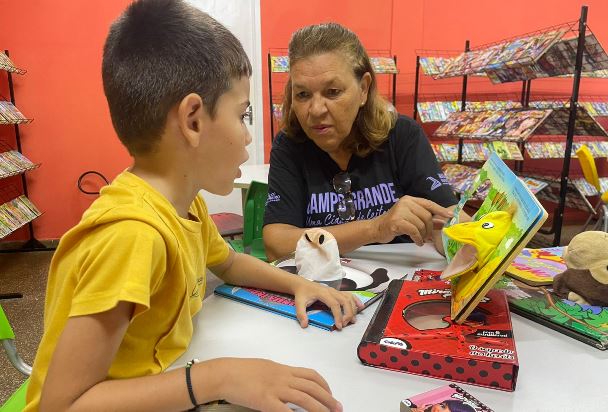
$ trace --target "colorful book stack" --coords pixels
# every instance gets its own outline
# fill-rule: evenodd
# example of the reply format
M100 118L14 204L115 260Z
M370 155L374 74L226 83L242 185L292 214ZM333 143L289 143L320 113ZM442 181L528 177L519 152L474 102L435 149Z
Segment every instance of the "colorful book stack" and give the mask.
M504 42L482 49L466 52L451 60L433 77L438 78L461 76L466 74L485 73L493 83L503 83L537 78L570 75L574 74L574 65L577 47L577 37L563 39L567 29L560 29ZM603 71L608 69L608 56L593 34L586 35L583 54L582 71L591 76L595 73Z
M580 102L579 104L584 107L590 115L595 117L600 116L608 116L608 102Z
M608 78L608 70L595 70L597 71L589 72L583 72L582 75L583 77L598 78Z
M523 176L519 177L526 185L529 190L534 194L538 193L546 187L548 186L548 183L544 181L536 179L531 177L530 177Z
M419 102L417 105L417 109L420 116L420 120L424 123L431 122L443 122L448 118L449 114L460 111L461 103L456 101L444 102Z
M0 101L0 124L15 124L26 123L30 121L10 102L6 101Z
M583 178L576 178L570 180L580 192L585 196L594 196L598 195L597 189ZM600 187L603 193L608 191L608 176L599 178Z
M35 164L28 159L19 152L15 150L11 151L0 153L0 179L15 175L36 168L38 165Z
M457 101L435 101L431 102L419 102L417 105L419 115L422 122L442 122L446 120L451 113L457 112L461 111L461 102ZM521 108L521 104L519 102L507 101L474 101L466 103L466 111L479 111L500 110L516 108Z
M526 140L545 119L551 114L552 110L504 110L500 111L466 112L452 113L447 120L435 131L434 136L441 137L447 137L454 136L466 138L489 139L493 140L502 139L516 141Z
M564 142L551 142L547 141L543 142L529 142L526 145L526 150L529 156L534 159L564 158L566 143ZM572 156L576 158L576 152L582 145L586 145L590 150L594 158L608 157L608 141L578 141L573 143Z
M16 67L9 57L3 52L0 52L0 70L17 73L18 74L24 74L25 70L20 69Z
M548 49L564 35L565 30L542 33L537 35L523 37L513 40L503 42L487 48L466 52L455 58L445 70L437 76L438 78L458 76L480 72L486 72L493 82L511 81L507 77L515 77L525 67L535 63Z
M394 74L398 73L398 71L394 59L390 57L370 57L370 60L375 73L382 74Z
M457 137L481 139L501 139L515 141L526 141L532 134L539 135L553 135L562 136L567 129L569 110L565 108L555 109L534 109L452 113L444 123L435 131L434 136L441 137ZM576 119L575 135L582 136L595 136L608 137L608 133L590 116L584 108L578 108Z
M534 132L537 135L548 135L563 136L565 132L568 128L568 124L570 112L568 108L557 108L548 110L550 113L546 120L539 125ZM574 133L575 136L597 136L606 137L608 135L601 125L592 117L588 113L584 107L579 107L576 113L576 119Z
M282 118L282 104L280 103L273 103L272 108L273 106L273 116L276 120L280 122Z
M419 62L424 74L427 75L433 76L437 75L445 70L448 65L450 65L453 59L444 57L420 57Z
M287 56L271 56L271 71L273 72L284 73L289 72L289 57Z
M450 114L461 111L461 101L429 101L427 102L418 102L417 107L421 122L441 122L446 121ZM466 105L466 111L491 111L521 108L521 103L513 101L506 100L504 101L468 101ZM579 105L585 109L589 115L593 117L608 116L608 102L579 102ZM544 109L569 108L569 102L564 100L555 100L553 101L534 101L529 103L530 107L536 109Z
M454 191L458 193L465 193L473 183L479 173L479 169L459 164L445 164L442 168L443 172L450 183ZM548 183L541 180L530 177L519 177L519 179L523 181L531 192L535 194L539 192L549 185ZM484 199L488 193L489 185L482 183L476 193L474 197L478 199Z
M9 234L41 215L38 209L23 195L19 196L19 197L1 205L0 206L0 238L6 237Z
M516 143L514 142L492 141L493 142L471 143L464 143L462 152L463 154L463 160L468 162L473 161L485 161L489 157L491 153L497 153L502 160L523 160L523 157ZM457 161L458 157L458 145L450 143L432 143L431 145L439 162Z
M472 184L479 171L478 169L460 164L445 164L442 168L443 172L450 183L454 191L458 193L464 193Z

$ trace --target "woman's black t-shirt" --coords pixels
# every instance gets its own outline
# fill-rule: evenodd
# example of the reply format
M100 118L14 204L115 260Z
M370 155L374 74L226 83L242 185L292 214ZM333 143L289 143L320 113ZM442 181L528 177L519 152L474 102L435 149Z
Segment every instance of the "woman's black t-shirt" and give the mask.
M446 178L441 172L431 147L420 126L410 118L399 116L386 141L375 151L363 158L353 154L346 170L352 179L351 190L355 204L357 220L370 219L387 212L400 197L407 195L429 199L445 207L456 204L457 200ZM280 132L274 141L270 157L269 192L265 211L264 224L281 223L303 228L328 226L345 223L339 218L336 207L341 196L335 192L332 184L333 176L342 171L329 155L318 147L309 139L299 143ZM412 242L408 236L399 236L393 241L402 242Z

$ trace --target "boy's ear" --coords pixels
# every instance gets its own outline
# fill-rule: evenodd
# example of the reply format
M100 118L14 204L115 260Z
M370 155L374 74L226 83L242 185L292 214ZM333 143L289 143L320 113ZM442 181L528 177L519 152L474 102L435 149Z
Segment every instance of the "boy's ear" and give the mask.
M195 147L199 145L201 137L202 125L204 118L203 114L205 109L201 97L195 93L190 93L182 99L178 106L177 114L179 127L183 135L190 146Z

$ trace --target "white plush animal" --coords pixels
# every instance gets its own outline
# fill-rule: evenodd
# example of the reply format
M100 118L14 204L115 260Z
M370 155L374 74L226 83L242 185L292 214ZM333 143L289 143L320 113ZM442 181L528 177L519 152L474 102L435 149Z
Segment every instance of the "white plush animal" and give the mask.
M329 232L320 228L313 228L305 231L297 243L295 254L295 261L298 274L310 280L321 282L338 289L345 274L344 270L340 262L339 250L337 242L334 236Z

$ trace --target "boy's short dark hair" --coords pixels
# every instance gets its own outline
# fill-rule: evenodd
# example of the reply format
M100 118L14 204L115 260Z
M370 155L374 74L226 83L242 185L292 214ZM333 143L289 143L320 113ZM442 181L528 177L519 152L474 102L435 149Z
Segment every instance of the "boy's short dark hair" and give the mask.
M112 25L104 47L102 70L103 85L114 127L121 141L132 155L146 154L151 151L163 131L169 110L189 93L199 93L209 114L214 117L217 102L220 96L230 89L232 80L252 75L252 68L248 58L239 41L230 31L207 14L179 0L138 0L131 4Z

